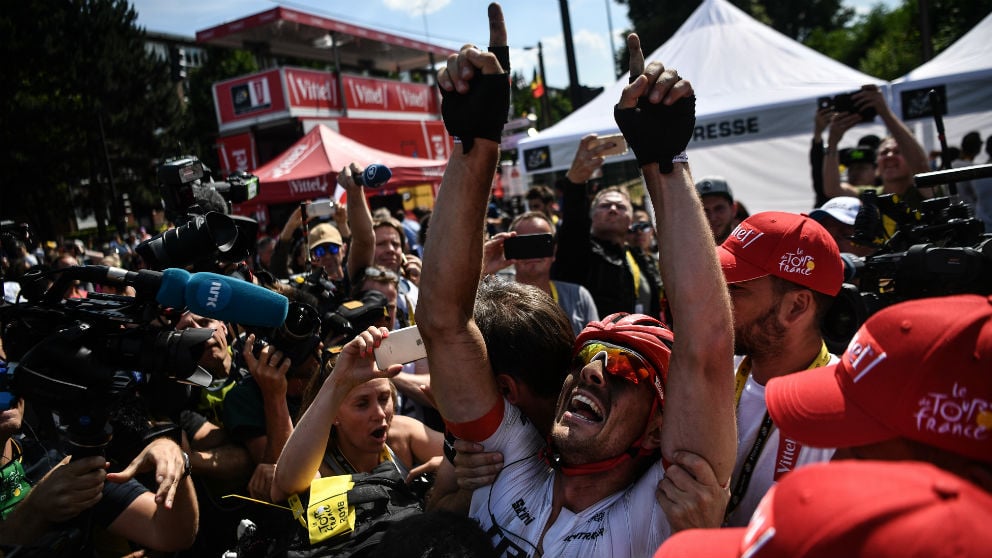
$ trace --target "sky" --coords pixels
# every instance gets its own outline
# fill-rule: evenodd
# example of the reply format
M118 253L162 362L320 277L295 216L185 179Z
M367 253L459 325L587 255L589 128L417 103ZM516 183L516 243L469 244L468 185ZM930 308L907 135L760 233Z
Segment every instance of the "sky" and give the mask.
M326 0L194 0L130 0L138 15L138 24L149 30L193 37L199 31L264 11L280 5L387 32L411 37L455 49L466 43L485 44L488 40L487 0L360 0L356 1ZM521 47L542 45L547 82L551 87L564 88L569 84L559 4L556 0L502 0L502 5L507 24L513 68L530 80L537 65L537 49L525 50ZM580 84L594 87L608 85L616 81L610 39L612 33L614 49L620 49L623 43L622 33L631 27L626 7L611 0L568 0ZM843 4L865 11L878 2L892 7L898 0L846 0Z

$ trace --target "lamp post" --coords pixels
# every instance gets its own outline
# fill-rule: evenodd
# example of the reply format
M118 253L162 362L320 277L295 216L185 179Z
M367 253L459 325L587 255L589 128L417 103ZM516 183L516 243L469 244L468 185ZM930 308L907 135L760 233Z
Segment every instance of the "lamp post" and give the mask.
M572 110L577 110L582 105L582 101L575 57L569 11L568 0L559 0L559 5L561 14L563 35L565 45L567 66L569 75L569 93L572 104Z
M538 72L544 90L543 94L540 98L541 108L541 123L542 129L549 127L550 117L549 88L546 78L542 44L539 40L536 47L530 46L524 47L524 50L530 50L537 49L538 63Z

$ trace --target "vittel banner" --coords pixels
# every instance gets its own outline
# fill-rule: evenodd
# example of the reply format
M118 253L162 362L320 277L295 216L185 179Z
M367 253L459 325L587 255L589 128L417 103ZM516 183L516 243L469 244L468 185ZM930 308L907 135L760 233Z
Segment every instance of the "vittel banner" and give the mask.
M348 110L365 110L422 113L429 114L438 112L435 100L431 87L425 84L404 83L352 76L347 75L342 77Z
M284 77L287 88L289 104L291 108L304 108L322 110L340 110L340 102L338 95L336 78L333 73L293 68L284 68Z

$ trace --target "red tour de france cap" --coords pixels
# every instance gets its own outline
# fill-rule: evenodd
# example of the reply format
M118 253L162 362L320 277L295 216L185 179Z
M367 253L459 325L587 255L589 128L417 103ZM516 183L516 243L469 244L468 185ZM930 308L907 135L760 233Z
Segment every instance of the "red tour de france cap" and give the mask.
M887 307L869 318L858 331L836 365L790 374L769 381L766 390L766 402L771 418L784 435L815 447L855 447L902 437L980 461L992 463L992 297L977 295L959 295L915 300Z
M839 292L843 281L843 265L836 243L827 231L816 221L805 215L782 212L761 212L753 215L740 223L718 249L719 258L727 282L733 284L772 275L833 297Z
M840 461L807 465L788 474L764 496L746 528L696 529L683 531L668 539L655 554L655 558L824 558L853 557L890 558L916 556L932 558L989 556L992 545L992 495L963 479L930 464L919 462Z

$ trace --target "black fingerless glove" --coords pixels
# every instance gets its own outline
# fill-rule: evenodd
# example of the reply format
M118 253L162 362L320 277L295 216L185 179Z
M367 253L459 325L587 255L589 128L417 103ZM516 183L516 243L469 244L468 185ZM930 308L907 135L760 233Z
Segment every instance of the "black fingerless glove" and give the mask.
M651 163L658 163L661 172L667 174L673 170L673 159L684 151L693 133L695 122L695 97L682 98L671 105L650 103L645 95L639 99L636 107L624 109L615 106L614 114L615 120L637 159L639 167Z
M442 104L442 117L447 131L463 144L463 153L468 153L474 144L474 138L485 138L500 143L503 126L509 110L510 96L508 74L492 74L486 75L477 73L469 82L469 91L463 95L455 90L449 91L441 88Z
M506 74L510 74L510 68L509 47L504 45L505 46L492 46L488 47L488 52L493 53L497 59L501 67Z

